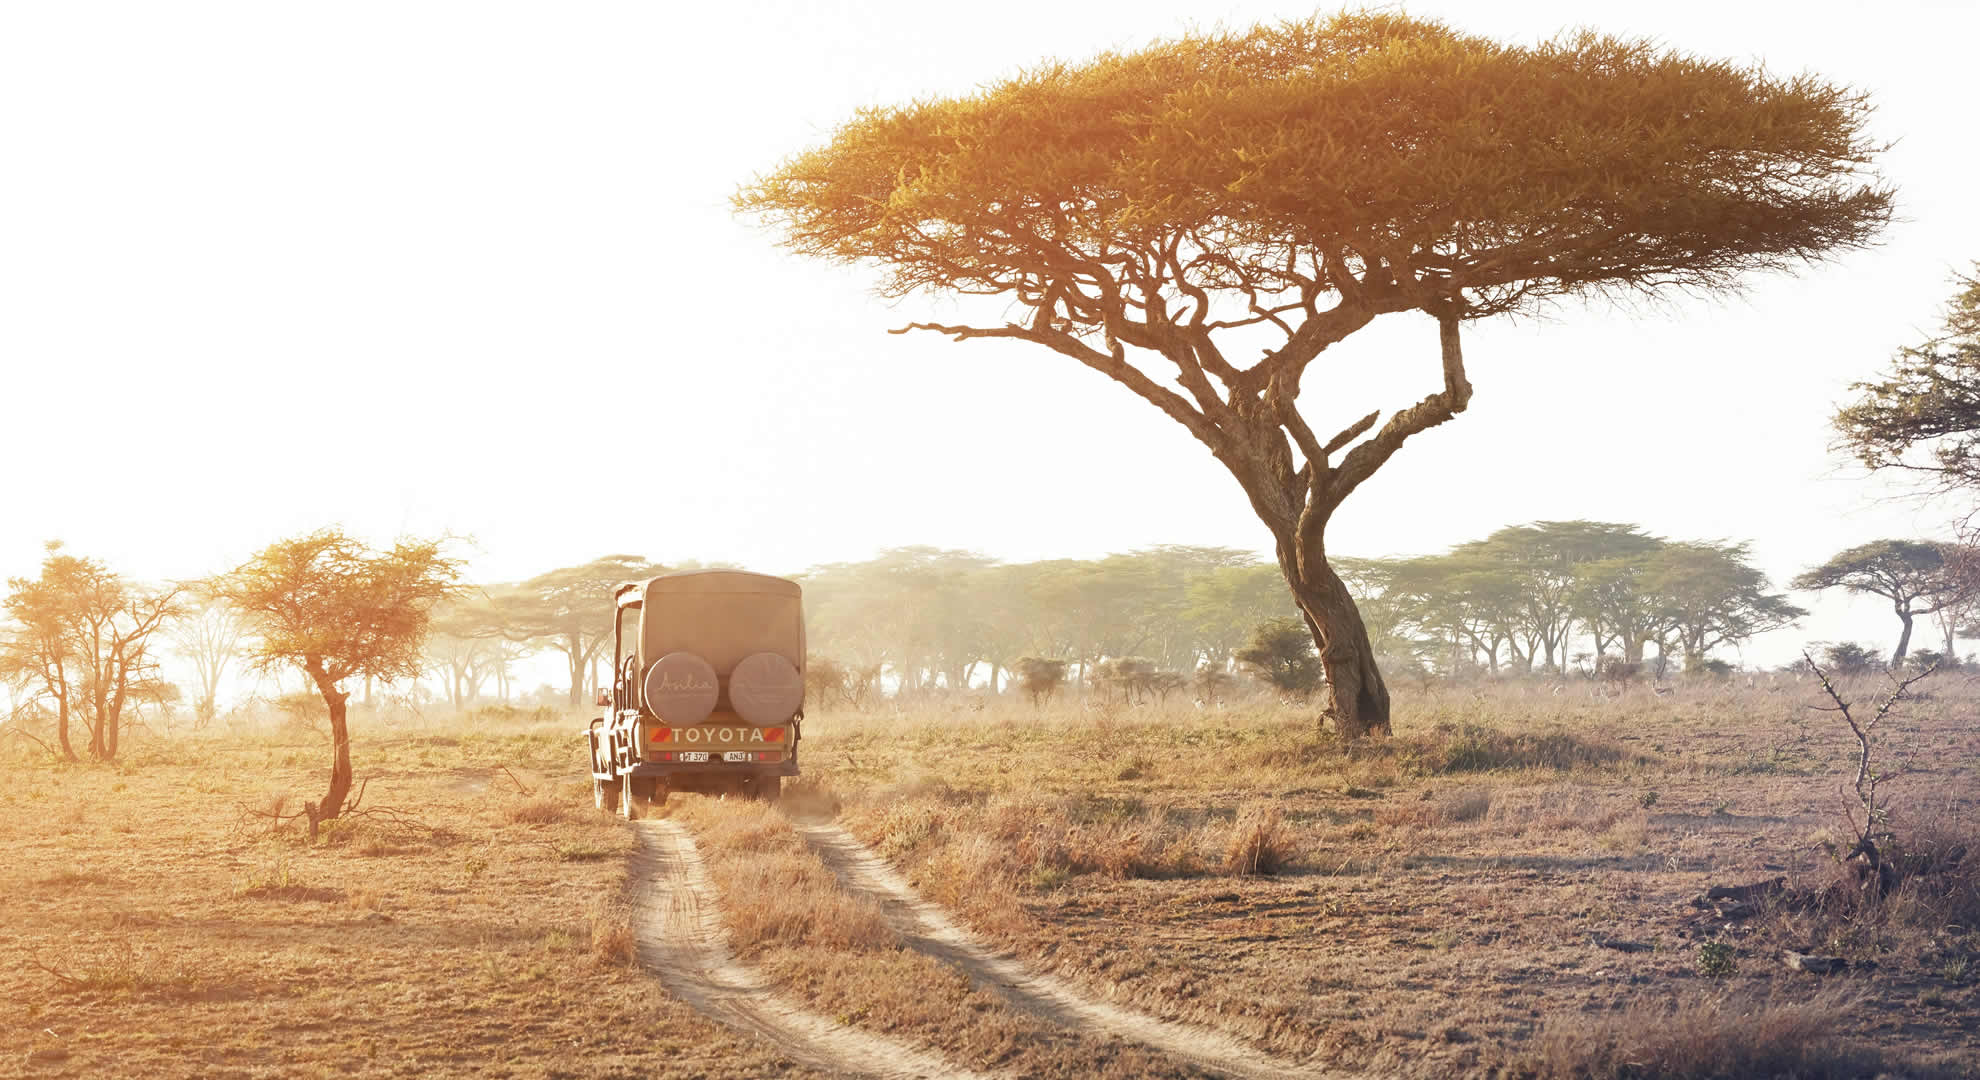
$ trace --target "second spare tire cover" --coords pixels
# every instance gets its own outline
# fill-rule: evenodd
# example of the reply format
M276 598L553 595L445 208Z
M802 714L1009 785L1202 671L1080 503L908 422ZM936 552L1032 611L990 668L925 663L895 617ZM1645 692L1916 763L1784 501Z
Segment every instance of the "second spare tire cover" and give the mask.
M749 723L761 727L780 725L789 721L803 704L804 688L802 675L788 659L776 653L760 652L749 656L738 663L729 678L729 698L737 713Z
M719 697L719 683L713 667L703 658L688 652L673 652L662 657L649 668L644 679L643 686L647 708L669 725L690 725L703 722L713 710Z

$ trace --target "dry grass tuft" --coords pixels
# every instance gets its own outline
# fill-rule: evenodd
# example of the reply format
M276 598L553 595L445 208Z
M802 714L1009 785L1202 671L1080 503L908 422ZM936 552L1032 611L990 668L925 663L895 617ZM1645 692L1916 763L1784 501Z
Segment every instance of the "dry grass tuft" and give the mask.
M1791 1077L1800 1080L1838 1080L1879 1074L1885 1065L1874 1048L1847 1044L1834 1033L1857 1002L1842 992L1827 992L1808 999L1700 997L1678 1002L1634 1004L1618 1014L1565 1016L1546 1025L1520 1072L1540 1080L1714 1080L1731 1077Z
M261 900L331 902L345 900L344 890L307 885L298 879L287 859L282 859L252 872L238 883L234 894L240 898Z
M1223 868L1226 873L1239 876L1273 873L1291 862L1291 838L1284 825L1281 811L1277 806L1264 803L1249 803L1239 810L1224 850Z
M59 889L75 888L94 885L109 884L113 879L107 875L95 872L78 869L64 869L37 879L33 882L38 886Z
M141 994L178 998L198 994L210 980L181 954L168 955L164 949L140 945L128 938L121 938L106 946L54 962L36 962L37 967L54 979L59 989L73 993L128 996Z
M1472 724L1444 724L1438 724L1431 734L1412 740L1420 751L1422 764L1434 775L1528 769L1570 770L1609 767L1623 762L1628 755L1620 745L1599 737L1561 731L1539 732L1509 732Z
M637 941L631 904L623 898L597 902L591 910L588 922L589 952L594 965L610 968L627 968L637 965Z
M1493 807L1493 794L1483 788L1466 788L1442 794L1425 793L1426 797L1415 801L1383 806L1373 815L1376 823L1389 827L1404 827L1429 828L1484 820Z
M512 824L533 825L551 825L572 823L588 819L591 815L570 800L540 797L509 807L507 817Z

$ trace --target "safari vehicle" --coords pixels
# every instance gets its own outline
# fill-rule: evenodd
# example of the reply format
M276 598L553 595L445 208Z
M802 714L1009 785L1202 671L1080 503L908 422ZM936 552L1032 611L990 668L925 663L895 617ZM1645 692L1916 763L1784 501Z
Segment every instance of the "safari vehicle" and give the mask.
M675 791L776 799L784 776L798 776L806 649L800 586L786 579L733 570L698 570L661 575L648 581L623 583L615 591L613 686L599 694L597 704L608 710L586 728L596 804L631 818Z

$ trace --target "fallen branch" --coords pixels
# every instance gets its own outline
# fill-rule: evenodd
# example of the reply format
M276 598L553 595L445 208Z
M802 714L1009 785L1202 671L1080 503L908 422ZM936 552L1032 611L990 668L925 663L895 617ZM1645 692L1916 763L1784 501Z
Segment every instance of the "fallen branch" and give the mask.
M74 987L84 985L85 980L76 977L49 966L38 959L31 961L34 966L47 974L52 976L67 986Z
M529 797L533 796L533 792L504 765L498 765L497 768L511 779L521 791L525 797Z

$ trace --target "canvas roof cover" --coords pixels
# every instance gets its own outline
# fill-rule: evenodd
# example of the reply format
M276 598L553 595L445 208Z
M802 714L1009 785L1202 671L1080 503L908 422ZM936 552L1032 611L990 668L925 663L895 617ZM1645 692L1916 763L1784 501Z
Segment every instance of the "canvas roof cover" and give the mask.
M640 662L642 670L669 652L686 651L706 659L724 681L744 657L761 652L778 653L803 672L806 648L800 585L787 579L736 570L695 570L662 575L645 582L640 623Z

